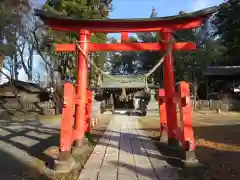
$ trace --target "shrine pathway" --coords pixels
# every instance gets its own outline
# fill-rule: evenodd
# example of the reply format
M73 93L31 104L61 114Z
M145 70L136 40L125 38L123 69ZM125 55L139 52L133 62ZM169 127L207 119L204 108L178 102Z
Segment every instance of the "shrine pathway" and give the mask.
M137 117L120 115L115 115L109 124L107 129L94 149L92 154L89 158L84 167L79 177L79 180L148 180L179 180L177 170L169 165L164 159L151 140L145 135L143 130L140 130L137 119Z

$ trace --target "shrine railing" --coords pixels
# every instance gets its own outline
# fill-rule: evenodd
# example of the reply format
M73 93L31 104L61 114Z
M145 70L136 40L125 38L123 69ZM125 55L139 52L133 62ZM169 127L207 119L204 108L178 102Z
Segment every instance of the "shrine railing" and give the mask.
M85 113L86 113L84 121L78 121L78 119L73 117L75 117L76 116L75 111L75 106L80 104L81 98L76 96L75 88L73 84L71 83L65 83L64 86L64 96L63 109L62 116L61 129L60 140L61 138L60 145L60 150L63 151L70 151L73 143L75 141L81 136L82 136L87 133L90 133L91 125L92 123L90 122L92 109L92 91L88 90L87 93L87 103L85 103ZM79 123L84 122L84 125Z
M178 112L177 110L177 123L175 128L174 126L174 130L175 138L178 142L181 148L181 149L184 153L184 157L185 159L189 158L187 157L189 153L187 152L193 152L195 149L195 145L193 129L192 124L192 105L190 97L190 86L187 82L183 81L181 81L178 85L178 90L175 94L173 100L174 103L179 110ZM168 134L169 128L169 124L172 122L168 122L167 117L166 106L167 98L166 98L164 89L159 89L158 98L159 103L160 121L160 133L162 137L162 135L164 131Z

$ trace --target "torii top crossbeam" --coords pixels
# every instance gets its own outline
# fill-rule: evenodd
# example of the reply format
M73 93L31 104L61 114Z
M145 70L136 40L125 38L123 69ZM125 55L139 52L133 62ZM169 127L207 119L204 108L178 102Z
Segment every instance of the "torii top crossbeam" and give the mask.
M35 10L35 14L41 18L45 23L55 30L70 31L79 31L79 29L87 29L91 32L104 32L108 33L121 32L154 32L162 30L164 28L166 28L174 30L178 30L191 28L195 28L199 26L203 20L213 14L217 9L217 5L212 7L208 8L198 11L181 15L162 17L150 18L128 19L108 19L104 20L100 19L77 19L70 17L51 15L49 13L39 10Z

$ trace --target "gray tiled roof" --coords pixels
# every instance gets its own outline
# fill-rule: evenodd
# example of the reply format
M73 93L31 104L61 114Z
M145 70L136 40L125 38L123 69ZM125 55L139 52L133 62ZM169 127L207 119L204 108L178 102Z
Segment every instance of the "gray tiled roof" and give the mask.
M115 78L119 80L119 81L112 81L114 80L107 78L109 77L104 77L103 79L103 83L102 88L120 88L124 87L129 88L143 88L145 87L145 83L144 80L141 75L111 75ZM121 80L122 80L129 83L124 83L118 82ZM150 87L154 86L152 85L154 84L149 84ZM131 82L127 82L129 81L131 81Z
M113 75L114 78L119 80L119 81L115 81L106 77L103 78L103 86L101 87L106 88L120 88L124 86L124 87L131 88L143 88L145 85L144 79L140 76L134 75ZM120 81L122 81L120 80L126 81L124 82L128 82L128 83L124 83L118 82ZM132 81L130 82L127 81Z
M209 67L204 71L204 75L207 76L225 75L240 75L240 66L211 66L213 67Z
M39 93L44 91L43 88L42 88L38 85L37 84L23 81L16 80L12 80L12 82L17 89L26 91L32 93ZM7 82L5 83L1 85L0 84L0 88L4 88L2 89L7 88L5 89L10 88L12 87L12 84L9 82Z

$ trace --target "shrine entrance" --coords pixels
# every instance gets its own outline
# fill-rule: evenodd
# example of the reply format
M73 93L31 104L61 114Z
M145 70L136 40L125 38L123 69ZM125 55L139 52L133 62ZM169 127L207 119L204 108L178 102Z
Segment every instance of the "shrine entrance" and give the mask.
M199 27L203 21L216 11L216 7L215 7L192 13L168 17L149 19L129 19L131 20L119 19L97 20L75 19L67 17L58 17L52 16L42 11L36 10L36 14L48 25L54 30L69 31L78 33L79 39L73 44L60 44L56 45L56 52L78 52L77 81L76 86L70 83L65 83L64 88L64 98L61 129L60 140L60 148L58 165L64 165L71 166L72 157L71 154L72 143L77 147L84 146L84 133L90 133L91 99L91 91L88 90L87 80L88 76L88 61L95 68L100 69L88 57L88 52L103 51L162 51L166 53L163 56L153 68L148 73L144 75L145 81L148 76L156 70L163 63L163 69L164 89L159 89L159 104L161 131L166 130L168 138L168 147L174 147L179 143L185 161L192 160L194 156L195 145L192 124L192 107L190 99L190 90L188 82L180 82L178 85L178 92L175 91L174 68L173 51L189 51L197 49L195 43L189 42L176 42L173 37L173 31ZM98 44L90 42L91 33L97 32L106 33L112 33L121 32L121 43L117 44ZM128 32L159 32L161 37L158 42L144 43L130 43L128 40ZM176 106L178 106L180 111L180 119L177 119L177 115ZM126 98L126 93L123 89L122 98ZM121 81L124 89L127 82ZM109 76L102 71L103 75ZM76 109L74 114L73 108Z
M133 103L133 99L131 99L127 101L120 101L118 97L116 95L114 98L114 105L115 109L133 109L134 108Z
M153 83L145 82L145 78L143 76L139 75L111 75L112 79L109 78L105 76L104 75L102 83L98 89L99 91L100 92L96 91L96 95L95 98L99 101L103 101L102 105L106 107L104 112L107 111L111 111L114 113L116 109L116 111L123 110L130 113L130 112L134 112L138 114L145 114L146 116L146 107L149 101L150 97L150 91L146 92L146 84L149 89L150 90L154 89L156 90L161 87L158 85L154 85ZM135 112L138 111L140 112Z

